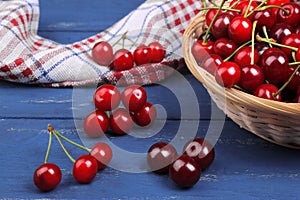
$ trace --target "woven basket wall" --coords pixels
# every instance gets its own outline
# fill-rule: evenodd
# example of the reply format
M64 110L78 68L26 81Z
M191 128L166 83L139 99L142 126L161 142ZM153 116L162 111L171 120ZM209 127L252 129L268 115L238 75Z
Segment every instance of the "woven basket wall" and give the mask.
M215 78L205 70L198 65L191 52L192 45L203 32L203 29L205 21L204 11L201 11L190 23L186 29L184 34L182 46L185 60L190 71L204 86L206 88L212 99L225 114L241 127L268 141L287 147L300 149L300 103L290 103L278 102L259 98L236 89L226 89L218 84L215 80Z

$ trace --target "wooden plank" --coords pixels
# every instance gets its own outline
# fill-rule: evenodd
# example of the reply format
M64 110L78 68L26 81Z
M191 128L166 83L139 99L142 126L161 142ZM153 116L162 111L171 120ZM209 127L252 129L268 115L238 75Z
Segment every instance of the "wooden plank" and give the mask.
M48 138L46 129L47 123L52 123L55 128L67 137L81 143L76 132L73 120L44 120L26 119L22 120L2 119L0 123L1 128L0 141L0 163L1 179L6 181L0 188L0 199L19 198L38 199L42 198L57 199L82 199L88 197L92 199L100 198L109 199L195 199L203 198L208 199L255 199L260 198L275 199L279 196L283 199L295 199L299 198L300 168L299 151L282 148L262 140L242 130L230 121L226 121L225 127L216 146L216 158L212 166L202 174L201 180L191 189L183 190L174 185L168 176L160 176L150 173L125 173L109 167L100 172L92 183L88 185L80 185L75 182L71 175L72 164L60 149L58 144L54 139L49 161L57 164L62 168L63 178L62 182L57 189L49 193L41 193L34 187L32 179L33 172L43 161ZM129 136L119 137L109 137L113 143L131 152L145 152L155 141L169 141L173 136L170 132L176 132L178 126L177 121L168 121L166 131L145 140ZM79 156L85 152L67 144L66 146L74 157ZM200 130L208 128L209 121L200 121ZM203 132L199 131L197 136L203 136Z

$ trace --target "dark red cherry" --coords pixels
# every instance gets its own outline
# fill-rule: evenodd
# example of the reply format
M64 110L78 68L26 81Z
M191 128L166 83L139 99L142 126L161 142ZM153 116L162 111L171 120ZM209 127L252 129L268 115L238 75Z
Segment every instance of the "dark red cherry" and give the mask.
M113 59L113 50L112 46L108 43L104 41L102 41L95 44L92 49L92 57L94 61L100 65L106 66L110 65Z
M109 84L104 84L97 88L94 94L93 98L95 106L98 110L105 111L110 111L116 108L119 104L121 99L121 95L119 90L116 86Z
M228 35L231 40L238 44L244 43L250 40L252 35L252 23L249 19L242 16L235 16L231 21L228 27Z
M283 38L288 35L292 33L295 33L295 31L293 27L285 23L275 23L271 29L270 28L269 34L270 32L270 37L274 39L279 43L281 43Z
M224 13L222 13L217 16L216 19L211 28L211 32L216 39L223 37L228 37L228 27L230 22L234 17L234 16L226 12Z
M73 176L78 183L85 184L90 183L95 177L98 171L98 164L96 159L92 156L88 154L89 155L84 155L79 157L75 162L73 168Z
M277 50L278 51L273 51L269 53L268 53L264 56L262 56L262 58L260 61L260 66L264 73L266 81L267 79L270 83L277 84L281 83L283 82L285 77L286 77L289 65L289 60L285 53Z
M291 2L290 3L286 3L282 5L282 8L284 9L279 9L277 15L277 21L280 22L288 24L292 26L294 26L299 25L300 21L300 7L298 4Z
M203 59L209 56L209 54L213 54L214 52L214 42L209 40L208 39L206 43L205 44L203 40L198 40L194 43L193 43L191 51L197 63L201 63Z
M121 98L124 105L130 112L136 112L140 110L145 104L147 100L147 96L146 92L144 88L138 85L132 85L128 86L122 91Z
M216 81L221 85L225 87L230 88L237 84L240 78L241 72L240 68L236 63L228 61L229 62L224 62L220 65L216 71L215 76Z
M95 137L99 137L105 134L109 127L109 120L105 112L98 110L92 112L88 115L87 115L84 121L83 126L85 133L89 136L95 138Z
M295 75L291 81L287 86L288 89L296 91L299 88L300 84L300 70L298 70ZM295 70L296 70L297 66L289 66L288 70L287 77L286 77L284 82L287 82L290 77L291 77Z
M253 91L260 85L264 83L264 74L261 68L256 65L247 65L242 67L241 68L241 75L240 79L238 83L239 86L248 91Z
M132 54L129 50L125 49L119 49L119 50L115 52L113 60L113 64L114 68L112 68L116 71L121 71L128 70L132 68L134 64L134 58Z
M207 26L208 27L209 27L213 19L217 13L218 9L209 9L206 14L205 17L205 22ZM220 14L222 13L222 9L219 13Z
M139 45L141 46L138 46L135 50L133 54L134 58L134 60L137 66L145 64L150 63L152 58L151 50L148 46L144 45Z
M300 103L300 86L299 86L297 91L296 96L294 100L295 103Z
M255 48L257 51L260 57L267 49L269 49L270 48L268 44L264 42L256 42L255 44Z
M297 33L294 33L290 34L284 37L282 41L282 44L287 46L294 47L298 48L300 45L300 35L296 34ZM280 49L290 58L292 58L292 50L288 48L284 48L284 47Z
M91 148L90 155L97 159L98 165L98 170L102 170L103 169L109 164L112 159L113 152L109 145L103 142L100 142L96 143L92 149Z
M169 172L170 178L179 186L184 188L188 188L194 186L199 180L201 176L201 169L197 162L192 158L187 155L182 155L177 159L170 165Z
M259 55L256 49L255 48L252 56L252 48L249 46L245 46L241 48L240 48L234 56L234 62L235 62L241 67L246 65L250 65L252 57L254 57L254 64L258 63L259 59Z
M275 24L276 20L276 16L270 7L269 9L261 10L263 11L254 12L253 17L253 21L257 20L257 24L256 28L258 32L262 31L262 27L265 26L266 28L266 30L268 30Z
M215 42L214 46L214 50L215 54L219 55L220 56L224 59L231 55L237 48L237 45L231 40L227 38L220 38Z
M277 6L281 6L286 3L290 2L290 0L267 0L266 4L271 6L273 5ZM272 8L272 10L275 15L276 17L279 9L277 8Z
M249 0L243 0L236 4L233 8L242 11L239 14L242 16L244 16L246 12L248 14L254 10L255 10L258 5L255 1L251 1L251 5ZM253 14L252 14L248 17L252 22L253 20ZM247 12L247 11L247 9L249 11ZM250 3L250 7L249 5Z
M175 148L171 144L164 142L158 142L154 144L149 148L147 156L147 161L150 168L150 169L156 173L161 174L165 174L169 172L169 167L177 157L177 152Z
M278 89L275 85L271 84L263 84L259 86L255 89L254 94L255 96L266 99L277 101L281 101L281 94L278 94L276 97L274 96L278 90Z
M186 144L184 148L184 154L188 155L188 156L193 158L199 165L202 171L206 169L211 165L214 160L215 156L215 152L214 148L208 141L203 138L196 138Z
M211 54L211 55L205 58L202 62L200 66L206 70L211 74L214 75L216 70L218 67L223 61L223 60L219 55L215 54Z
M162 61L165 57L166 55L166 51L164 47L158 42L153 42L148 45L149 49L150 47L151 55L151 62L154 63L158 63Z
M156 118L157 112L155 106L148 102L146 102L146 104L138 111L134 113L134 120L136 124L143 127L151 125L155 120Z
M35 170L33 178L34 182L34 183L38 189L39 188L42 191L46 192L52 190L57 187L57 185L61 182L62 176L62 174L60 168L56 165L52 163L45 163L40 166Z
M112 130L113 133L119 135L123 135L129 133L132 128L134 124L134 123L130 114L126 109L122 108L116 108L118 109L114 110L110 116L109 121L110 119L110 126Z

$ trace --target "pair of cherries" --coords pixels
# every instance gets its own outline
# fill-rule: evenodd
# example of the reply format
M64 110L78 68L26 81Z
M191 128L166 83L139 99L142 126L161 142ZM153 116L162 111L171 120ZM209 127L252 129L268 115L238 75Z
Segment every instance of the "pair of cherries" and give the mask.
M300 4L286 0L279 1L267 0L262 2L245 0L237 1L230 1L229 8L222 8L224 1L219 7L209 8L205 8L207 11L205 16L207 28L205 32L192 46L192 53L198 64L214 76L217 82L221 85L228 88L235 87L258 97L277 101L294 102L298 102L299 96L296 92L300 86L300 74L299 70L300 58L300 25Z
M147 102L147 94L145 90L142 86L136 85L131 85L124 88L122 92L114 85L110 84L104 84L97 88L94 94L93 99L94 104L96 109L87 116L84 121L83 126L86 133L88 135L91 137L99 137L108 132L110 127L111 133L117 135L124 135L130 132L134 125L135 124L142 127L146 127L151 125L156 118L157 112L155 107L149 102Z
M187 143L184 147L181 155L178 154L176 149L172 144L165 142L158 142L154 144L149 148L147 158L148 163L151 170L156 173L161 174L169 174L172 180L179 186L185 188L191 187L196 184L199 180L201 176L202 171L206 169L211 165L214 160L215 156L215 152L214 148L208 141L203 138L195 138Z
M104 169L110 162L112 158L112 150L108 144L101 142L96 143L92 149L89 149L65 137L53 129L49 132L50 136L49 139L49 143L46 155L44 164L40 165L34 172L33 179L35 186L42 191L47 192L52 190L57 187L60 183L62 179L62 174L61 170L59 166L53 163L49 163L48 160L49 153L52 142L51 135L55 135L64 151L70 159L70 160L74 162L72 173L74 178L78 183L83 184L87 184L91 182L96 176L98 171ZM62 142L60 138L61 138L74 145L88 152L88 153L81 156L75 160L66 149Z
M100 65L109 66L112 70L116 71L120 71L129 70L135 66L138 66L151 63L158 63L162 61L166 56L166 52L163 46L158 42L152 42L147 45L142 44L137 47L133 52L133 53L127 49L123 48L119 49L114 53L113 48L108 42L103 41L96 43L92 49L92 57L94 61Z

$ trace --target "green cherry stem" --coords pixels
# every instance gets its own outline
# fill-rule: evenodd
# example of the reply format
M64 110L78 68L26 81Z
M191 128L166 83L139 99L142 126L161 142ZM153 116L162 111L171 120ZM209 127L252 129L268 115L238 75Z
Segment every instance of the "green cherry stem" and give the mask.
M229 56L223 60L225 62L230 60L239 50L245 46L246 46L252 43L252 40L250 40L245 43L241 45Z
M59 136L55 134L54 134L60 145L63 150L70 160L71 160L74 164L76 160L72 157L63 144Z
M264 34L266 38L266 39L270 40L270 38L269 38L266 26L262 26L262 29ZM270 44L268 44L270 48L272 48L272 44L268 43Z
M253 10L249 13L247 14L246 18L247 18L255 12L260 11L261 8L264 8L262 6L268 1L266 0L263 1Z
M203 44L206 44L207 42L209 32L216 19L220 12L226 0L222 0L221 4L218 9L209 26L207 30L206 29L206 33L203 40Z
M247 18L248 17L248 13L250 8L253 1L254 0L250 0L246 9L245 13L244 14L244 18Z
M261 11L271 8L275 8L283 10L286 14L289 14L289 11L284 8L280 6L272 5L267 5L269 6L264 6L260 8L255 10L256 11Z
M237 12L237 13L241 12L241 10L229 8L221 8L221 10L226 11L230 11ZM220 7L208 7L206 8L200 8L199 10L201 11L214 9L218 9Z
M49 131L49 137L47 149L45 157L44 163L48 163L48 160L51 147L52 143L52 137L53 133Z
M92 150L75 142L69 139L58 132L54 130L53 133L66 141L75 146L86 151L90 152Z
M284 85L282 85L280 89L274 94L273 93L273 97L275 97L283 91L292 80L298 71L299 71L300 67L300 62L297 62L289 64L291 65L291 64L295 65L299 64L298 65L297 67L289 78L288 81L286 81Z
M290 46L285 45L278 43L272 39L262 38L261 36L257 35L256 34L256 39L260 42L265 42L271 44L275 46L278 46L283 48L287 48L291 50L296 51L298 50L298 48Z
M254 58L255 60L254 55L255 47L254 49L255 43L255 31L257 24L257 20L253 22L252 34L251 43L251 63L249 64L254 65Z

